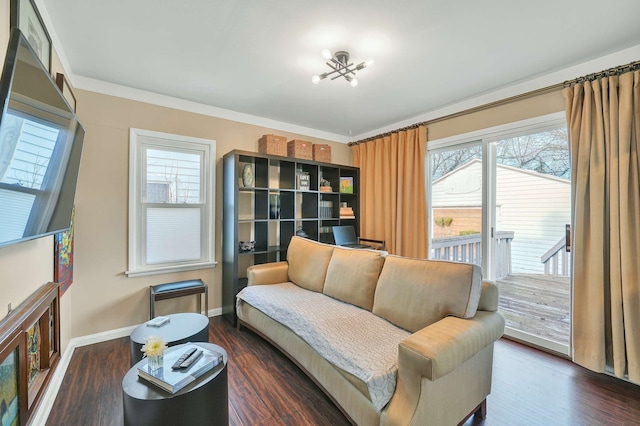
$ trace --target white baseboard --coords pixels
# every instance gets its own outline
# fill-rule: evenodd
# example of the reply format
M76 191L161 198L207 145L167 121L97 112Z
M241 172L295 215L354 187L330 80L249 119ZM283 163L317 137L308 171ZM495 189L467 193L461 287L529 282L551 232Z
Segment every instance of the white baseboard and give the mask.
M41 426L45 424L58 393L74 352L75 348L98 343L118 338L129 336L134 329L141 324L135 325L88 335L72 338L66 348L38 405L30 421L30 426ZM210 309L207 313L207 317L214 317L222 315L222 308Z

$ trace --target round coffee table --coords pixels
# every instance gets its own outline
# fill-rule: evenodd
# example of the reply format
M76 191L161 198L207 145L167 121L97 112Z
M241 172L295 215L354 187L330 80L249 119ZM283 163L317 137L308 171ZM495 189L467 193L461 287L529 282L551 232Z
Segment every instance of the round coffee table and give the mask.
M142 359L143 355L141 349L144 344L148 336L161 336L169 347L190 342L208 342L208 335L209 319L204 315L196 313L178 313L167 315L171 321L159 327L155 327L143 324L134 329L130 336L130 361L132 366Z
M194 426L203 425L228 425L228 398L227 365L227 354L225 350L217 345L209 343L194 343L209 350L221 352L223 356L223 362L176 393L172 394L138 377L138 369L145 361L141 361L132 367L125 376L122 383L123 395L124 425L140 426L187 425ZM187 345L179 345L168 349L168 351L182 351Z

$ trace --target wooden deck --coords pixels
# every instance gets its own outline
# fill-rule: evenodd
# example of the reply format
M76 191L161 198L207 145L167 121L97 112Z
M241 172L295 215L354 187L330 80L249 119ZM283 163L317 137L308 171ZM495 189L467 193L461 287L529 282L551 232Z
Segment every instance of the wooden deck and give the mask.
M504 316L508 327L559 343L568 345L570 337L570 281L569 277L558 275L512 274L496 281L500 291L499 310Z

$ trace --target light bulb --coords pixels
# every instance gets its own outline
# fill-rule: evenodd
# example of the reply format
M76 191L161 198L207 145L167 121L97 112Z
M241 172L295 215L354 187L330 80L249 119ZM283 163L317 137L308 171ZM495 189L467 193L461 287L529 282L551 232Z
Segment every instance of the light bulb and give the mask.
M373 64L374 62L374 60L373 59L369 59L365 62L366 66L369 66Z
M320 81L321 80L319 75L314 75L311 80L313 84L318 84Z
M328 60L329 59L331 59L333 55L329 49L323 49L321 53L324 58Z
M354 78L350 80L350 84L352 87L356 87L358 84L358 80L355 78Z

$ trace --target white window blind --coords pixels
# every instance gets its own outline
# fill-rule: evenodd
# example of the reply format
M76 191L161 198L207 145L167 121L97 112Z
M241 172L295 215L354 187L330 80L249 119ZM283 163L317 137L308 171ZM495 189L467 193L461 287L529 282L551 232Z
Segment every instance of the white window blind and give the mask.
M127 274L131 276L211 267L215 264L213 248L214 234L213 213L214 209L215 141L136 129L131 129L130 138L129 270Z

